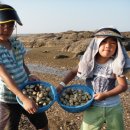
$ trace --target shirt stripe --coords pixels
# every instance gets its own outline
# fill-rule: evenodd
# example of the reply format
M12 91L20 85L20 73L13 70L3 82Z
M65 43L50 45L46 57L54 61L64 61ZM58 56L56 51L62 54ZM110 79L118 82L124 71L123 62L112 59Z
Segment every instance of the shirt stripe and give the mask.
M4 66L7 70L17 85L18 86L19 86L24 83L28 81L27 73L26 72L23 66L23 64L24 54L26 53L25 48L24 48L22 43L20 41L16 40L10 40L12 48L12 50L11 50L13 53L13 58L12 56L8 49L7 49L3 46L0 45L0 64L3 64ZM0 101L10 103L17 103L16 98L16 97L8 88L8 87L0 77Z

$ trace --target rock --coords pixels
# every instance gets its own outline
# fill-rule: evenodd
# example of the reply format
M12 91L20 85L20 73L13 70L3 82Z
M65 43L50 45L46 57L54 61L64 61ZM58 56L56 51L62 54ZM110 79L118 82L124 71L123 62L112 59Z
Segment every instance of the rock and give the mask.
M70 31L58 33L49 33L37 34L19 35L18 38L24 43L25 47L30 48L36 48L44 46L51 47L60 46L62 51L71 52L77 55L78 54L86 50L87 46L89 45L90 41L92 38L94 34L94 32L86 31L74 31L70 30ZM130 50L130 32L122 32L122 36L123 35L125 40L124 41L124 45L127 50Z
M68 58L70 58L66 55L59 54L59 55L54 56L54 59L59 59Z

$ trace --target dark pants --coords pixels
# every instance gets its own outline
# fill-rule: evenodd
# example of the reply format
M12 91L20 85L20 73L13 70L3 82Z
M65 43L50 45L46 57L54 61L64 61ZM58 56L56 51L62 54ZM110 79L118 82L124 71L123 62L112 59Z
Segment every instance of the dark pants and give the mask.
M47 127L48 121L47 117L45 113L46 112L40 113L30 114L26 111L18 104L12 104L0 102L0 130L18 130L18 127L20 119L22 114L26 115L30 121L36 128L36 129L40 129L45 127L46 125Z

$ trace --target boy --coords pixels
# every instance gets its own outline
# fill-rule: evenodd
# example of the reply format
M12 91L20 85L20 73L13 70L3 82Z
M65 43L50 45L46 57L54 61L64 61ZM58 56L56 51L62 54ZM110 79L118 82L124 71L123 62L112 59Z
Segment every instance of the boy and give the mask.
M21 42L15 39L11 39L11 37L14 27L16 21L19 25L23 25L22 24L14 8L8 5L2 4L0 4L0 113L0 130L18 130L18 125L20 120L21 114L25 114L29 119L32 124L37 128L35 129L44 130L48 130L48 121L45 113L36 113L37 109L37 107L35 103L24 95L20 90L18 87L19 86L24 83L31 79L35 79L36 77L31 75L29 70L25 64L24 62L24 58L25 50ZM23 108L18 104L16 100L16 96L20 97L19 98L23 103Z

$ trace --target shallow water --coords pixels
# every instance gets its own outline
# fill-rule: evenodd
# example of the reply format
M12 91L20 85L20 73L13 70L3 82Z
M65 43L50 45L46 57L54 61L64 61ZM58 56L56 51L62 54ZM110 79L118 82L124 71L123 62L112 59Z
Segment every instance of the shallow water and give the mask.
M60 77L62 77L66 75L68 71L66 70L61 70L57 68L49 67L44 65L32 64L27 64L28 67L30 71L35 72L47 74L52 74L56 75Z

